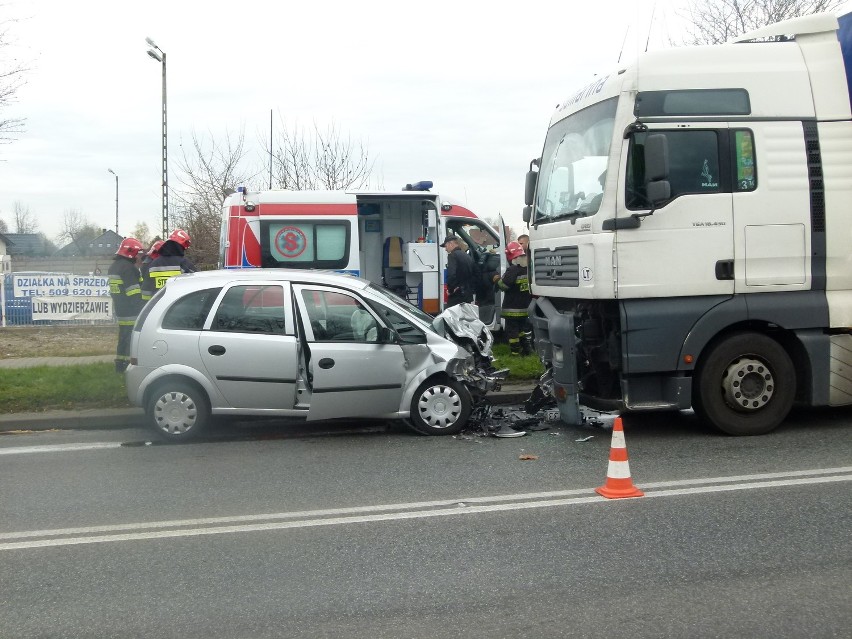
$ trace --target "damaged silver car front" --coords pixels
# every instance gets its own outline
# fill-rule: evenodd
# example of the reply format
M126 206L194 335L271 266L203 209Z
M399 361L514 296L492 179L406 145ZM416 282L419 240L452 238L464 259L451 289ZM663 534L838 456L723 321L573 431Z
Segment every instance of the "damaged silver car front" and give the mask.
M447 373L468 387L475 404L481 401L487 393L499 391L501 382L508 376L508 369L495 369L493 363L493 337L489 329L479 318L477 308L470 304L465 303L448 308L435 318L432 325L437 334L456 343L460 348L458 356L447 363Z

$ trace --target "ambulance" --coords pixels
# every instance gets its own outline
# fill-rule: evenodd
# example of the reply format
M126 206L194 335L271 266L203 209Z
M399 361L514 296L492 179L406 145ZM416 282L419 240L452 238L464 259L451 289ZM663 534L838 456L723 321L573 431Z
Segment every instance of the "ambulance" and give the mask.
M428 313L436 315L444 309L447 297L445 281L447 254L440 244L448 233L463 239L480 272L476 298L480 319L491 328L499 328L501 295L490 284L490 274L505 271L505 227L501 219L499 229L495 229L457 201L432 191L431 180L407 185L397 192L250 190L242 187L225 198L222 217L219 266L226 269L259 267L270 268L323 269L356 275L395 292Z

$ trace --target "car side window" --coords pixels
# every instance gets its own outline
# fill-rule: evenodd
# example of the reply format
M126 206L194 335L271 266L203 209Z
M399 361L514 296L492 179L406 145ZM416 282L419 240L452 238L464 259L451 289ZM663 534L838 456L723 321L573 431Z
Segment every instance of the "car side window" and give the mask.
M223 296L210 327L210 331L223 332L256 333L282 335L285 333L285 314L283 288L278 285L241 285L231 287Z
M375 318L357 298L345 293L336 291L303 289L301 293L307 318L303 318L303 325L310 325L313 341L322 342L347 342L376 343L378 339L378 323Z
M414 325L401 315L390 308L375 304L374 308L387 325L392 327L398 336L401 343L408 344L423 344L427 343L427 338L424 332L419 328Z
M166 311L162 323L162 328L174 330L193 330L200 331L215 300L221 291L221 287L192 292L179 299Z

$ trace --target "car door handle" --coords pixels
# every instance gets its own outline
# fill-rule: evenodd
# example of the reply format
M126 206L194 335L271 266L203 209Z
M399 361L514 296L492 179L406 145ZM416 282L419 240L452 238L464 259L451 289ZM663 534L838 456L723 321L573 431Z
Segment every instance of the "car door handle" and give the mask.
M328 369L332 368L335 364L334 360L330 358L321 358L318 363L319 367L323 369Z
M212 355L217 356L225 354L226 350L224 346L218 345L213 345L208 348L208 352Z

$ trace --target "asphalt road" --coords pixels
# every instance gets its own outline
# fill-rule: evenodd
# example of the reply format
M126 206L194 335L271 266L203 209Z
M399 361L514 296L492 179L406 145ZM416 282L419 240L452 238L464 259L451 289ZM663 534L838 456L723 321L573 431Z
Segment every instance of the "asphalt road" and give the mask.
M277 423L250 424L217 433L211 441L188 445L150 445L147 432L133 429L12 434L0 436L0 637L846 637L852 620L852 564L849 550L852 410L794 414L778 432L759 438L725 438L705 429L689 413L624 420L633 482L647 493L644 498L605 501L591 490L605 482L611 435L605 429L555 427L517 439L421 437L385 423L325 424L317 430Z

